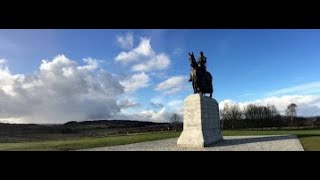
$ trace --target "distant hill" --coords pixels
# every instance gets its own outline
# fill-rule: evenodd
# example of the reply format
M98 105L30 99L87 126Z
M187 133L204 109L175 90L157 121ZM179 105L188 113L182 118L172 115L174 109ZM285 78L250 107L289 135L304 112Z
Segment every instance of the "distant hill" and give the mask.
M101 125L110 126L115 127L113 126L120 127L140 127L148 125L166 124L169 124L167 123L159 123L144 121L126 120L94 120L92 121L83 121L79 122L73 121L65 123L64 125L68 126L77 125Z
M182 124L157 123L153 122L138 121L122 120L94 120L92 121L87 121L77 122L73 121L62 124L16 124L0 123L0 143L7 142L14 142L37 141L59 139L81 138L84 137L94 137L126 134L139 133L158 131L178 130L182 130Z

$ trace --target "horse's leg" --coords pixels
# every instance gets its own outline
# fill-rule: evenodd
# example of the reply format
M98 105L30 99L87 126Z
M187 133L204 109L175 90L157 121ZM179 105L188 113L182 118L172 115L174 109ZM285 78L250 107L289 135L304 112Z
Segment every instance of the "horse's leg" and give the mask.
M194 90L194 94L198 92L197 87L198 89L197 83L197 81L194 75L193 78L193 82Z
M198 93L198 87L195 81L194 87L195 85L195 89L194 93Z
M192 84L193 90L195 95L196 91L195 80L193 70L190 72L190 80L189 80Z
M194 94L196 93L195 79L193 77L192 79L192 83Z

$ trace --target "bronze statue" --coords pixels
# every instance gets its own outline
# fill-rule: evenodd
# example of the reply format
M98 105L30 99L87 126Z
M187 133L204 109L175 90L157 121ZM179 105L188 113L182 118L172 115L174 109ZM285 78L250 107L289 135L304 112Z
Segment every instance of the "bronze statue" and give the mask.
M210 93L210 97L212 97L213 90L212 81L212 75L208 72L206 70L206 59L208 59L204 56L202 50L200 53L200 57L198 58L198 62L196 62L193 52L191 53L189 53L189 59L191 67L191 70L189 82L192 82L194 93L199 93L203 94Z
M201 50L200 55L198 59L198 64L202 72L206 72L206 59L208 59L204 56L202 51Z

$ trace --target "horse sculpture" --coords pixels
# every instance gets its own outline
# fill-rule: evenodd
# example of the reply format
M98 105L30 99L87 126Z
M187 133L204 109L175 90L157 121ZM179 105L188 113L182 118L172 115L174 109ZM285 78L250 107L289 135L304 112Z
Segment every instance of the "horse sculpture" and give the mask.
M192 82L194 93L199 93L203 94L210 93L210 98L212 97L213 89L212 80L212 76L208 71L204 70L206 68L200 68L200 64L197 63L194 56L193 51L192 53L188 53L189 55L189 59L191 67L190 80L188 80Z

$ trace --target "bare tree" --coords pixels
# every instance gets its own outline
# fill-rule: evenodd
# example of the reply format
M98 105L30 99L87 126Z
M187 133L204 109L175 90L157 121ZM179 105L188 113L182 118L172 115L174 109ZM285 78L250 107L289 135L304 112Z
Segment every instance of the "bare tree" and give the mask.
M180 115L176 113L173 113L173 114L170 119L170 123L173 123L171 124L175 123L179 123L179 122L181 119Z
M278 111L274 105L263 106L253 105L255 104L250 104L244 108L242 112L238 105L231 105L226 104L222 110L220 112L221 119L223 124L225 120L231 127L233 129L236 127L243 127L247 128L251 126L252 128L256 128L273 127L278 121L279 112ZM236 121L242 119L244 118L247 120L241 121ZM242 125L240 126L237 125Z
M182 116L177 113L173 113L170 119L169 120L170 124L171 124L169 128L168 126L168 130L171 130L169 129L173 128L171 129L176 131L182 127L181 124L182 126Z
M234 105L230 107L231 119L236 120L241 120L242 118L242 113L238 105Z
M229 108L228 104L225 104L224 108L222 110L221 109L219 113L220 113L221 122L221 126L222 130L224 126L224 121L230 119L230 117L228 117L229 113L228 114Z
M290 117L291 121L291 127L293 125L293 121L294 117L298 116L297 115L296 110L297 105L293 103L291 103L291 104L287 106L286 113L286 115Z
M275 105L269 105L267 106L270 112L271 116L271 118L275 118L279 115L279 111L276 109Z
M274 121L279 114L278 111L274 105L263 106L259 106L252 104L250 104L246 107L245 108L243 114L247 120L251 120L254 126L257 127L272 126Z
M271 121L272 122L268 121L270 122L269 126L274 127L276 126L279 127L279 122L281 117L278 110L276 109L275 105L268 105L267 108L269 109Z
M225 120L230 119L229 115L228 111L229 113L229 108L228 104L225 104L224 108L220 111L220 116L222 120Z
M246 119L248 119L252 120L257 119L257 115L256 114L257 110L257 106L253 104L249 104L246 108L245 106L244 113L244 115Z
M222 119L227 120L238 120L242 118L242 113L238 105L230 105L226 104L220 113Z
M240 120L242 117L242 113L238 105L230 105L226 104L220 113L222 121L229 121L231 124L231 128L234 129L235 125L234 125L236 120Z

